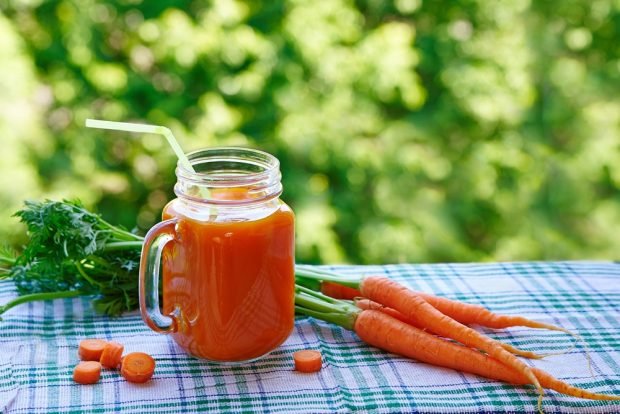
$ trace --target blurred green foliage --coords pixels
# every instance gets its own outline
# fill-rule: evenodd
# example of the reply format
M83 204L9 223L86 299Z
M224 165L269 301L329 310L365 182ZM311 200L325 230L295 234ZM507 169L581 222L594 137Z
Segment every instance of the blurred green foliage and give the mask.
M425 1L421 0L253 0L160 0L0 0L0 235L15 246L23 240L23 230L10 216L26 198L79 198L110 220L143 232L158 220L162 207L173 195L175 157L161 138L84 129L86 117L169 125L187 150L218 145L248 145L270 151L282 161L286 201L296 210L298 220L297 255L300 262L328 263L341 262L364 263L556 259L618 258L620 236L620 2L616 0L566 0L559 2L510 0Z

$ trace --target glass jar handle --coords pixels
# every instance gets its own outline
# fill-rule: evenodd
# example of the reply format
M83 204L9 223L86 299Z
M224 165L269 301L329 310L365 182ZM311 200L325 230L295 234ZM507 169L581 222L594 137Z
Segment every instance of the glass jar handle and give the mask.
M174 315L163 315L160 310L159 297L159 291L161 260L164 248L169 242L175 240L175 227L178 219L170 219L157 224L150 229L145 237L142 249L139 273L139 298L141 315L146 324L154 331L158 333L172 333L177 331L177 322Z

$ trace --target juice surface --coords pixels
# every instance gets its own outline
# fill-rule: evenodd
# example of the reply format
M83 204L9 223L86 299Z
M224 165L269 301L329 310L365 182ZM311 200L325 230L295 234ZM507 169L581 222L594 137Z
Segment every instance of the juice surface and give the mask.
M219 361L239 361L257 358L274 349L288 337L294 325L294 214L284 202L272 214L256 220L221 222L200 221L184 216L177 211L174 201L164 208L163 219L178 218L177 239L166 246L163 256L163 314L175 313L178 322L177 331L173 336L177 343L194 356Z

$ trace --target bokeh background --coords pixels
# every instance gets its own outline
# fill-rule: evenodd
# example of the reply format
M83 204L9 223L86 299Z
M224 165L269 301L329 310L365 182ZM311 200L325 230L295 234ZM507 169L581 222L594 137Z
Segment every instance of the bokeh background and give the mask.
M616 0L565 0L552 2L527 0L359 0L184 1L180 0L0 0L0 240L15 247L24 241L24 230L12 215L25 199L78 198L109 220L144 233L159 217L162 207L173 195L175 157L161 138L85 129L86 117L169 125L186 150L218 145L240 145L262 148L282 160L286 200L297 213L297 259L309 263L374 263L562 259L614 259L620 251L620 2Z

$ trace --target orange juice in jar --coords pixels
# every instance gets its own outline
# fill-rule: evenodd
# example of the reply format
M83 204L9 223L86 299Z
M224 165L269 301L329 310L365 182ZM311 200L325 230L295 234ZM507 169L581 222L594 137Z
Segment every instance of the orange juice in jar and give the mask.
M214 361L244 361L256 359L278 347L290 335L294 322L294 216L292 211L279 197L282 191L279 163L276 158L262 151L240 148L212 148L187 154L194 171L177 166L176 197L163 210L163 221L152 228L145 238L140 269L140 303L143 319L155 332L170 333L178 344L193 356ZM163 303L160 310L159 297L160 268Z

